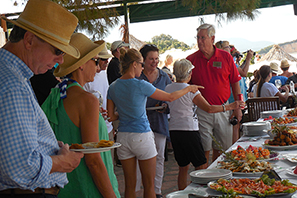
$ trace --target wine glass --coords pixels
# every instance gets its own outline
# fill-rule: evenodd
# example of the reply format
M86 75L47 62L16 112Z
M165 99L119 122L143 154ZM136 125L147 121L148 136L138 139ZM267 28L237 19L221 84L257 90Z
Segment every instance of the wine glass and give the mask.
M282 85L281 80L280 79L276 79L275 82L275 86L279 89Z

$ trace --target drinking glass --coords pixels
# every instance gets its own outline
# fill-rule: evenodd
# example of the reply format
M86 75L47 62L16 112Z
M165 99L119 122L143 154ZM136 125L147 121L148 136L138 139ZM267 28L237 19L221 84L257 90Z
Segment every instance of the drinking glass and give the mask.
M282 85L281 80L280 79L276 79L275 82L276 87L279 89Z

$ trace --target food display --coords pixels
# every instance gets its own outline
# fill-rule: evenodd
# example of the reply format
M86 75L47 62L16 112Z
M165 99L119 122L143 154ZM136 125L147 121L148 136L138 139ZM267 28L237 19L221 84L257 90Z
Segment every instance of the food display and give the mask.
M242 160L247 161L250 159L261 160L273 158L277 156L278 154L279 153L273 152L271 152L267 149L265 149L261 147L255 147L251 145L246 149L245 149L238 145L236 149L229 152L232 157L236 160Z
M297 122L297 118L289 117L278 117L280 118L275 118L273 119L271 124L274 125L282 125L295 123Z
M223 193L227 193L231 194L235 192L236 193L246 195L255 195L259 197L263 197L271 195L280 195L289 194L294 192L297 190L297 186L291 183L287 180L277 181L274 179L270 179L267 174L266 176L265 173L261 178L253 179L246 178L234 179L230 179L228 180L224 179L220 179L215 182L209 182L208 187L217 191L219 191Z
M250 160L246 162L244 161L237 161L239 162L233 161L229 161L231 162L225 161L219 161L218 164L217 168L221 169L225 169L230 170L234 173L240 172L241 173L261 173L267 170L272 170L273 168L270 162L264 161L254 160Z
M280 146L288 146L297 144L297 142L296 131L289 127L285 126L274 126L272 133L275 134L274 139L265 141L265 145Z
M70 147L70 149L81 149L96 148L109 147L114 145L114 142L112 141L105 140L101 140L98 142L90 142L82 144L72 144Z
M292 117L297 117L297 107L291 110L286 114L283 116Z

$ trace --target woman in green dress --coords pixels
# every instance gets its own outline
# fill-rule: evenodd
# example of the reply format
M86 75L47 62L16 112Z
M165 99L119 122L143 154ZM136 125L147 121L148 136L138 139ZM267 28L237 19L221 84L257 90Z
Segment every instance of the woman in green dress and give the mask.
M58 77L66 77L56 88L52 89L51 93L42 106L43 109L48 118L58 140L70 144L75 143L98 142L103 139L108 140L108 134L106 125L102 116L99 110L99 101L94 95L84 90L83 87L85 83L93 81L99 61L98 53L104 48L104 45L99 45L94 43L84 35L80 33L75 33L72 37L70 43L76 47L80 52L80 58L76 59L67 55L64 56L64 63L58 66L53 74ZM85 154L84 158L76 169L67 175L69 182L60 192L59 197L63 198L66 197L76 198L120 197L117 180L113 170L113 165L110 151L106 152L90 154Z

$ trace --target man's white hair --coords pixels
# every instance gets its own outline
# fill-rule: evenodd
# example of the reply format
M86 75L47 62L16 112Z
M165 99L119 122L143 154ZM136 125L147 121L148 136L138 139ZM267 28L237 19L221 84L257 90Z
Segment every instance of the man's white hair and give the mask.
M202 30L206 29L207 31L208 36L211 37L215 35L215 27L213 25L205 23L205 24L200 25L197 29L197 35L201 29Z

